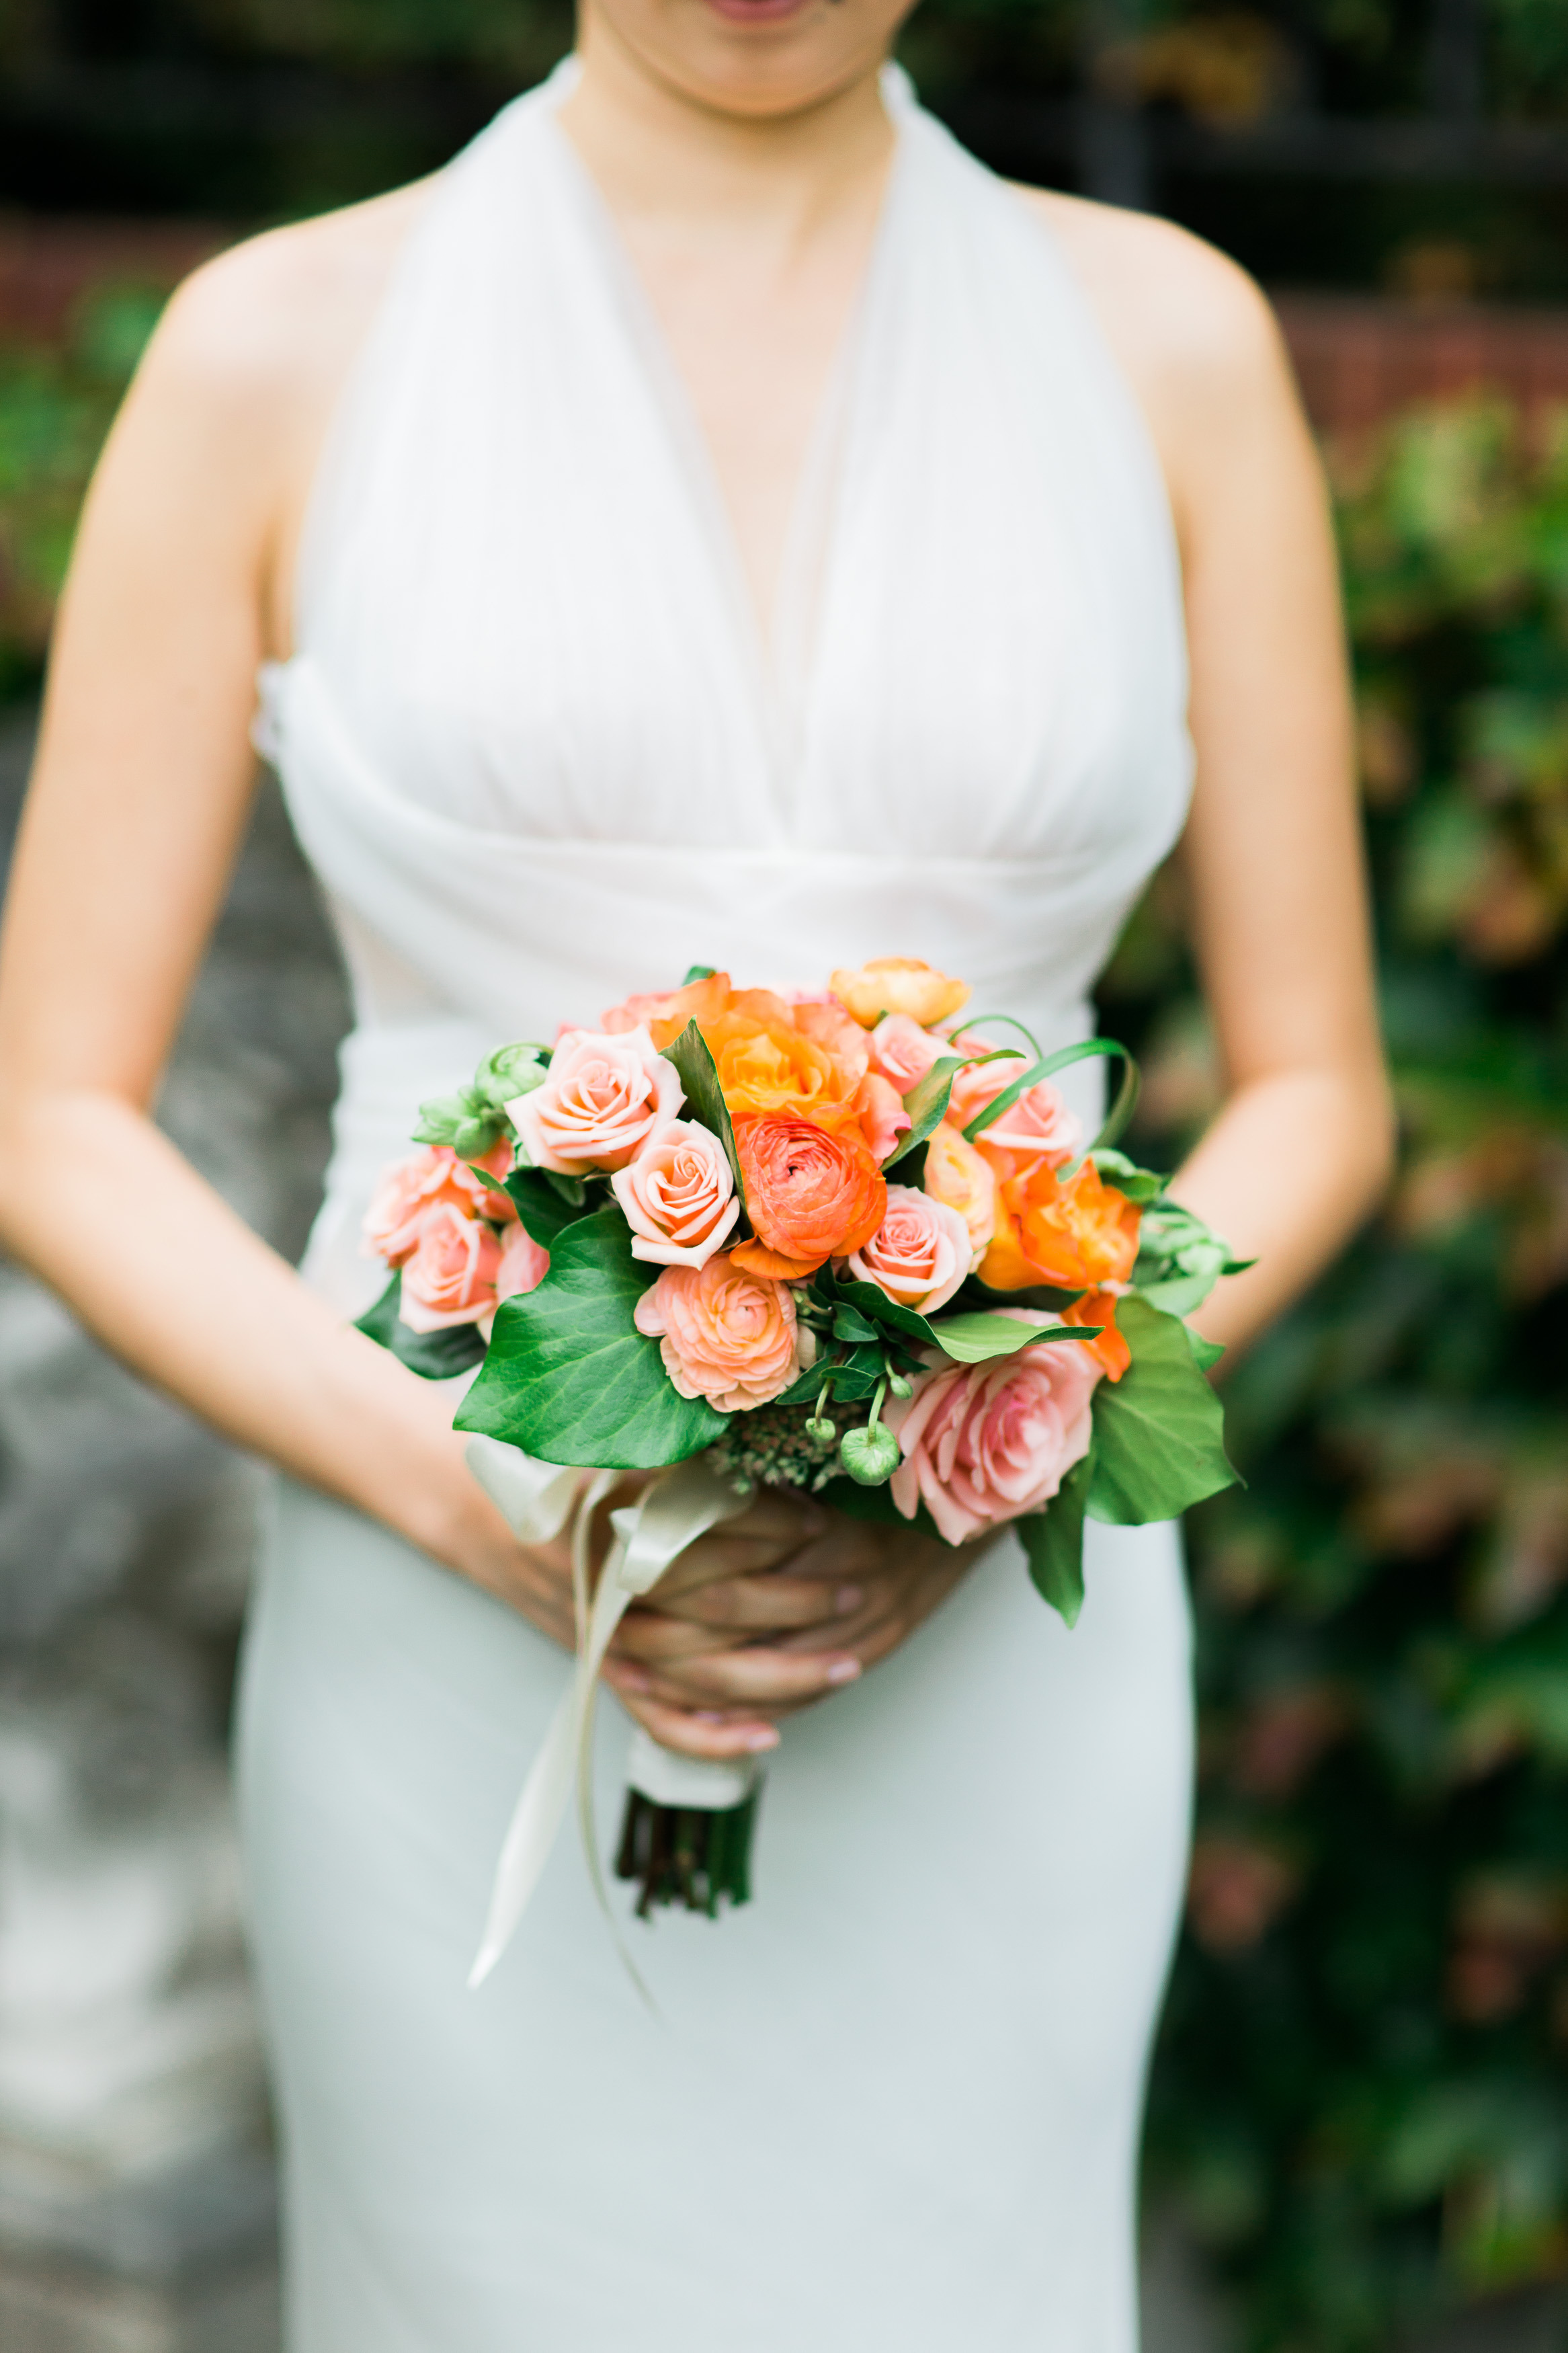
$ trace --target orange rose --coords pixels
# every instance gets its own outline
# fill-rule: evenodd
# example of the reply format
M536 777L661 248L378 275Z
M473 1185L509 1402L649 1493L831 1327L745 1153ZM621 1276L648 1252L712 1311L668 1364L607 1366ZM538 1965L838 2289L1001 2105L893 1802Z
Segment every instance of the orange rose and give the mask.
M856 1020L868 1029L876 1026L886 1013L904 1014L920 1026L928 1028L956 1014L971 996L968 984L950 978L919 959L889 957L873 959L856 970L837 970L831 976L831 989Z
M760 1020L745 1011L732 1010L700 1026L713 1058L731 1119L776 1116L809 1119L826 1129L843 1129L857 1121L861 1073L795 1029L787 1008L782 1008L784 1019Z
M922 1187L933 1198L957 1210L965 1219L975 1261L991 1244L996 1224L996 1177L990 1164L956 1127L944 1119L934 1127L928 1140Z
M1061 1186L1048 1166L1041 1161L1026 1175L998 1184L996 1234L980 1271L981 1280L994 1289L1015 1289L1043 1283L1079 1291L1129 1280L1138 1252L1141 1213L1121 1192L1103 1184L1092 1162L1086 1160L1068 1184Z
M1109 1290L1089 1291L1063 1311L1060 1321L1069 1325L1101 1326L1099 1336L1084 1344L1110 1382L1117 1383L1131 1363L1131 1353L1128 1343L1115 1324L1117 1295Z
M742 1244L731 1255L752 1272L784 1281L798 1280L816 1271L828 1258L862 1249L879 1230L886 1213L888 1187L858 1131L830 1132L806 1117L753 1117L738 1120L735 1132L748 1210L757 1242Z

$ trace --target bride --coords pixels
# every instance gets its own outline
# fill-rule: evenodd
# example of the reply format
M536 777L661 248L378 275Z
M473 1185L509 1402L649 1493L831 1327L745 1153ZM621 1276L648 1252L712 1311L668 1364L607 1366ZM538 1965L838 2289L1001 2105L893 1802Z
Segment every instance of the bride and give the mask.
M428 183L250 242L201 271L174 301L115 429L87 509L63 609L0 971L0 1219L6 1242L145 1375L283 1471L244 1667L239 1765L256 1947L284 2137L290 2353L1129 2353L1136 2340L1131 2228L1142 2080L1183 1882L1191 1757L1186 1620L1175 1530L1090 1528L1086 1612L1071 1635L1037 1601L1010 1539L971 1559L771 1499L691 1550L626 1628L607 1672L626 1715L697 1757L770 1754L752 1905L629 1929L661 2017L639 2006L564 1841L506 1960L479 1993L464 1987L507 1814L569 1672L570 1575L563 1546L520 1546L466 1470L451 1403L349 1327L378 1285L356 1236L376 1172L484 1050L676 982L698 957L752 985L806 985L873 955L924 956L1058 1044L1088 1033L1088 992L1142 881L1177 840L1229 1094L1176 1188L1257 1267L1221 1289L1205 1328L1242 1345L1331 1254L1383 1180L1390 1126L1371 1002L1333 566L1320 478L1266 305L1230 263L1166 224L996 182L922 112L886 55L906 0L584 0L576 57ZM148 1110L246 820L258 723L333 911L356 995L326 1202L300 1279L251 1236L160 1136ZM626 1724L600 1725L603 1812L615 1806Z

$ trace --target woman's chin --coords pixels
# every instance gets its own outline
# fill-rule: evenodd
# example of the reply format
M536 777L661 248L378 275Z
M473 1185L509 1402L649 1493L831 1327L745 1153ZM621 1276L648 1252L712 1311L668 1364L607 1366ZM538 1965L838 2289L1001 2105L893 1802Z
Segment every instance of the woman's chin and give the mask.
M718 111L752 117L784 116L810 109L865 78L881 61L910 0L586 0L583 12L591 48L593 19L598 17L631 54L689 98Z

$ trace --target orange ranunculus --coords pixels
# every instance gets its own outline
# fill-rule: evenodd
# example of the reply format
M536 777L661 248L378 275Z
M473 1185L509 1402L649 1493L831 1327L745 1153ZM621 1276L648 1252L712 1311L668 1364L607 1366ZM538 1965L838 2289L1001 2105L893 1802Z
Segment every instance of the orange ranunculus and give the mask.
M784 1280L798 1279L816 1270L830 1257L862 1249L880 1229L886 1213L888 1187L858 1129L830 1132L808 1117L742 1117L734 1125L748 1212L761 1250L743 1243L732 1255L752 1271Z
M728 973L717 973L705 979L690 983L661 998L634 997L605 1018L604 1027L607 1031L619 1025L616 1017L623 1013L647 1022L657 1050L663 1052L682 1032L693 1018L700 1026L727 1011L734 996Z
M1068 1325L1102 1326L1097 1337L1083 1344L1110 1382L1117 1383L1131 1363L1131 1348L1115 1322L1117 1294L1108 1290L1087 1292L1062 1312L1061 1321Z
M1085 1160L1068 1184L1061 1185L1047 1163L998 1184L996 1234L980 1271L981 1280L994 1289L1017 1289L1042 1283L1077 1291L1129 1280L1138 1251L1141 1212L1116 1188L1104 1185L1091 1161Z
M870 1029L888 1013L901 1013L926 1028L954 1016L967 1001L971 992L967 983L952 979L919 959L889 957L873 959L855 970L836 970L832 976L830 988L858 1022Z
M795 1029L785 1007L783 1019L761 1020L743 1011L731 1010L699 1025L714 1060L725 1102L733 1120L752 1117L805 1118L830 1130L845 1129L857 1121L861 1074Z

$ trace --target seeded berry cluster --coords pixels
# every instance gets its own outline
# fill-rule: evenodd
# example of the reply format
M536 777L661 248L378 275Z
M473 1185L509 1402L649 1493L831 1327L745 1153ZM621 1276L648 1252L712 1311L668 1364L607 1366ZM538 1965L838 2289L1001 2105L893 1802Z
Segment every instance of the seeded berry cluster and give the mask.
M742 1493L759 1485L792 1485L816 1493L838 1472L837 1434L831 1423L816 1419L816 1408L810 1404L793 1407L767 1407L731 1417L724 1431L713 1443L712 1453Z

